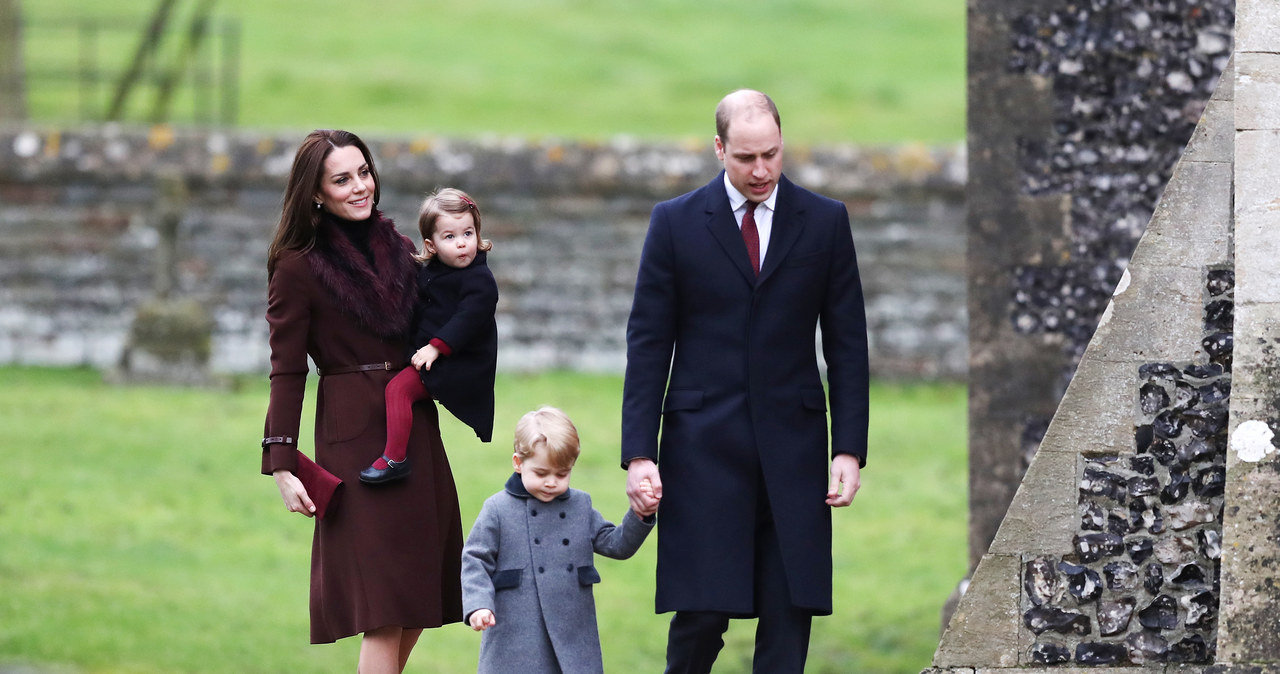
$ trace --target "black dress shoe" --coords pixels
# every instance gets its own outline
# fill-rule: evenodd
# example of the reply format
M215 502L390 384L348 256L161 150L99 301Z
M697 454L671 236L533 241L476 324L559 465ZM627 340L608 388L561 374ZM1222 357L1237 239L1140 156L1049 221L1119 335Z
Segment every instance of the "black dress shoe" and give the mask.
M359 476L360 481L369 484L379 484L403 478L412 471L408 457L404 461L396 462L384 456L380 457L389 465L386 469L378 469L372 466L362 471Z

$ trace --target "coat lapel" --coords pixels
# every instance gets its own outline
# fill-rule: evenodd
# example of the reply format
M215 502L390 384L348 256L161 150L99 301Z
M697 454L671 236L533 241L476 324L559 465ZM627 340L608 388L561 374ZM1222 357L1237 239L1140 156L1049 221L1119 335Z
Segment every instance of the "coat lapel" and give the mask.
M797 199L795 186L784 176L779 177L778 194L769 242L762 265L758 283L764 283L780 265L798 239L805 221L804 207ZM743 249L745 255L745 243Z
M751 286L757 283L756 275L752 271L747 250L724 187L723 170L720 175L704 188L706 192L705 207L706 221L708 229L743 277Z

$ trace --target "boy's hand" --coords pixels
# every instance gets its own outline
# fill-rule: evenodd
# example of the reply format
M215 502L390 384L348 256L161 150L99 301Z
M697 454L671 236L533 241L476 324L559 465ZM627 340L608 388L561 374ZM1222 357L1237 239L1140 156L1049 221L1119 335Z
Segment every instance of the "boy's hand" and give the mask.
M440 354L439 350L435 346L428 344L417 351L411 358L411 362L414 367L419 370L429 370Z
M496 625L496 619L492 611L488 609L479 609L472 613L469 619L470 626L476 631L482 631Z

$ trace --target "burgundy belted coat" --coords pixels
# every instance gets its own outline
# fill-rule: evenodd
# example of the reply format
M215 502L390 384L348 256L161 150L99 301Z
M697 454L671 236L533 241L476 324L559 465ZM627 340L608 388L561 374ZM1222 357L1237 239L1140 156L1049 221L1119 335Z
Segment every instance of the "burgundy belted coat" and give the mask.
M456 488L440 436L436 407L429 401L415 405L409 452L414 468L407 478L373 488L359 482L357 475L383 453L386 433L384 387L405 363L406 335L415 292L413 244L375 211L368 246L373 264L332 221L321 222L316 245L309 251L283 252L269 281L267 319L270 326L271 384L264 436L291 438L322 466L345 481L325 518L315 521L311 567L311 642L325 643L387 625L415 628L434 627L461 620L460 558L463 538ZM307 438L300 426L309 356L321 372L380 362L390 362L392 368L319 376L314 429ZM274 443L263 450L262 473L296 466L293 446Z

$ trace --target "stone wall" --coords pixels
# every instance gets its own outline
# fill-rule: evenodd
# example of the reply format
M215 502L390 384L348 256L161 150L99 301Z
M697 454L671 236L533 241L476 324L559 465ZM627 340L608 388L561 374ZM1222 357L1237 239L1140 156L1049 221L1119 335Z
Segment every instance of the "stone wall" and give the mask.
M1224 545L1223 519L1226 512L1228 411L1232 407L1233 347L1242 329L1234 320L1239 271L1233 245L1232 183L1231 80L1225 77L1178 165L1104 313L1056 413L997 532L940 643L933 665L955 672L1007 670L1042 671L1052 667L1138 667L1145 671L1202 671L1217 661L1223 589L1219 574L1225 558L1251 553Z
M971 0L969 15L969 153L970 479L970 560L973 565L986 550L1098 323L1231 51L1234 3L1230 0Z
M177 174L186 182L190 200L179 225L176 295L195 298L209 307L216 322L212 348L212 367L223 372L260 372L266 370L265 249L279 213L283 181L302 133L291 136L106 126L66 129L0 128L0 363L110 366L118 362L135 307L153 293L157 184L162 176ZM652 204L706 183L719 170L710 145L648 144L621 140L608 144L368 137L382 177L382 208L415 240L416 205L435 186L456 185L476 195L485 215L485 235L496 243L489 261L499 281L500 367L506 370L561 368L620 373L624 365L624 331L640 248ZM967 364L963 223L965 162L962 150L909 145L886 149L788 147L787 174L801 184L844 201L849 206L866 295L874 372L889 377L964 377Z
M1226 672L1280 672L1280 454L1275 437L1280 426L1280 274L1276 274L1280 248L1280 215L1276 177L1280 163L1280 5L1262 0L1239 0L1237 7L1239 21L1233 108L1234 165L1233 200L1236 278L1234 324L1234 378L1230 409L1231 434L1227 452L1225 509L1223 517L1223 550L1218 661L1234 665Z
M1280 668L1280 459L1275 434L1280 425L1279 286L1274 268L1280 246L1280 223L1275 176L1280 166L1280 6L1264 0L1239 0L1236 49L1125 270L989 548L984 552L935 653L931 674L1113 671L1175 674L1275 674Z

